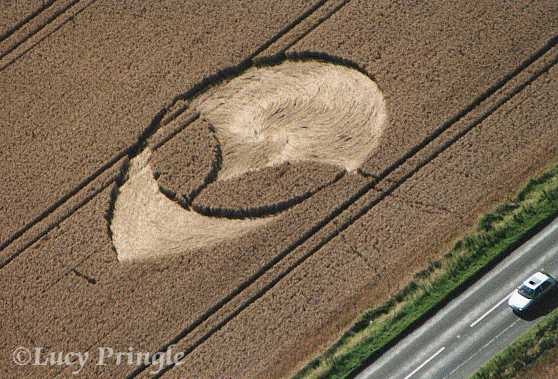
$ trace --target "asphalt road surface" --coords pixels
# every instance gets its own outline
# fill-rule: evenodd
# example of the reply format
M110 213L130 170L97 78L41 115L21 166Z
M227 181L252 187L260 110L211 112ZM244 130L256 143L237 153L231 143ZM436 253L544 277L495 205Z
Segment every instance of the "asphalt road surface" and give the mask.
M360 379L369 378L387 379L450 378L468 378L496 353L502 350L554 308L558 305L558 296L555 292L546 300L522 317L517 316L507 305L507 300L512 291L524 280L537 270L543 270L558 277L558 218L520 247L472 286L448 304L420 327L389 350L356 377Z

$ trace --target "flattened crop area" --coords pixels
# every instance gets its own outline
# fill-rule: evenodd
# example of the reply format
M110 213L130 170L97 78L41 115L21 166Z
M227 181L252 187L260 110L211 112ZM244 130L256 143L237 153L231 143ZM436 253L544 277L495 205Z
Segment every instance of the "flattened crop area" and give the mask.
M40 346L52 352L90 352L92 363L102 346L125 352L184 352L180 365L167 365L155 377L287 377L338 338L365 309L381 304L434 259L484 211L511 194L521 183L558 158L558 6L557 2L518 3L484 2L482 6L439 1L413 5L388 1L246 2L209 2L118 3L101 1L57 1L3 16L0 62L3 113L0 122L2 217L0 221L0 316L3 322L0 356L1 377L70 377L72 366L16 366L10 356L17 346ZM151 377L153 366L109 363L105 365L86 364L80 373L84 377Z

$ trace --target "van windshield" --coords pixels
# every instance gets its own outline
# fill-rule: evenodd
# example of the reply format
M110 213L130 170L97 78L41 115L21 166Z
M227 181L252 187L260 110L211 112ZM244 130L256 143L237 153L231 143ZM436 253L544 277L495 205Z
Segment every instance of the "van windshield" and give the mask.
M519 294L529 299L534 299L536 296L536 291L530 288L525 285L522 285L518 290Z

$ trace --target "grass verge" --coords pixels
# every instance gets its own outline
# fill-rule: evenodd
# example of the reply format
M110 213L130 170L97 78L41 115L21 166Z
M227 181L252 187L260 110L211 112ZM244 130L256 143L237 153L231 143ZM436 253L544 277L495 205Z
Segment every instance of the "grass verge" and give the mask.
M558 309L556 309L515 341L514 343L501 352L496 355L473 375L471 379L513 378L517 377L523 370L527 369L548 351L558 346Z
M431 262L425 270L416 274L414 280L384 304L379 307L366 311L352 327L329 349L306 365L294 378L298 379L323 378L345 378L355 374L357 370L370 362L408 333L413 327L418 325L507 255L558 215L558 165L549 169L539 176L530 180L516 195L512 201L500 205L494 211L483 216L475 230L458 241L450 251L439 260Z

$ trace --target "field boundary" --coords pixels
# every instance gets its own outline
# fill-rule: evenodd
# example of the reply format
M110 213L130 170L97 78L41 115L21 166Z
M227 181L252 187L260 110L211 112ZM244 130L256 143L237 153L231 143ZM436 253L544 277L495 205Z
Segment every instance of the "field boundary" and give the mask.
M524 370L527 370L541 358L558 346L558 309L556 309L529 329L509 346L495 356L478 370L470 379L510 379L514 378Z
M281 253L277 255L261 267L258 271L189 325L160 349L158 353L166 351L170 346L175 344L212 316L296 249L301 246L314 235L365 195L381 181L394 172L422 149L492 95L496 93L520 73L552 49L558 42L558 36L554 36L510 74L505 75L503 79L492 85L469 105L466 112L462 111L456 116L452 117L453 123L446 122L414 149L406 154L407 160L398 160L399 164L390 166L383 174L367 183L347 200L335 208L330 214L304 233L303 237L293 242ZM405 182L444 151L485 120L504 104L547 71L558 61L556 57L512 89L507 95L503 96L491 107L483 112L481 116L467 124L465 128L442 144L424 159L418 162L416 166L397 180L389 187L348 217L346 221L335 227L333 231L306 252L289 267L278 275L252 296L240 304L238 308L219 322L183 352L185 357L202 344L223 327L271 289L281 280L306 260L361 217L390 195ZM311 52L306 55L301 53L294 54L294 58L324 59L324 54ZM139 366L126 377L131 378L136 377L149 366ZM161 370L155 377L160 377L175 366L171 365Z
M309 362L294 378L351 378L376 360L385 352L419 327L450 301L463 292L494 267L513 251L555 219L558 214L558 164L541 175L537 175L519 190L514 200L504 203L481 218L475 231L465 236L441 259L431 262L427 268L415 275L415 279L381 306L366 311L337 342L321 355Z

